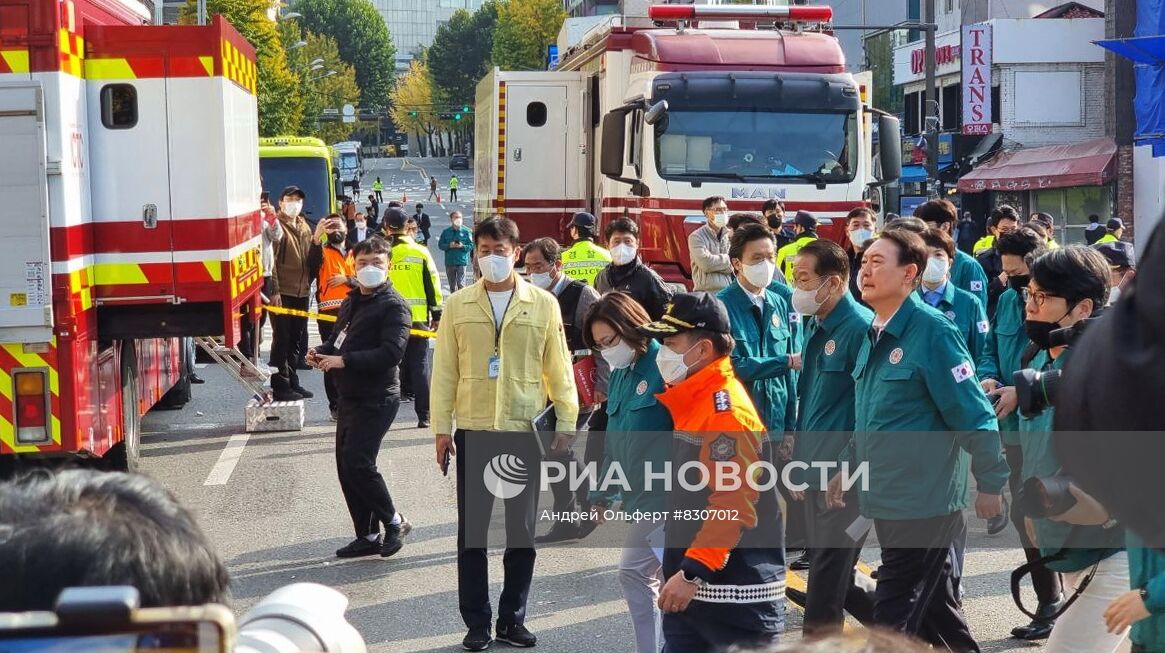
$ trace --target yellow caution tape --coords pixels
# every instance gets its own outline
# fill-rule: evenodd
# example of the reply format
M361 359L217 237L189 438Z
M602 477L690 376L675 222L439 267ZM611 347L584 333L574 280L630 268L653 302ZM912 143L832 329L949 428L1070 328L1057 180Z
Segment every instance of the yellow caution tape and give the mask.
M274 314L287 315L319 320L323 321L334 322L338 320L338 316L331 314L316 313L279 306L267 305L263 305L264 310ZM419 329L410 329L410 335L419 337L430 338L435 338L438 334L434 331Z

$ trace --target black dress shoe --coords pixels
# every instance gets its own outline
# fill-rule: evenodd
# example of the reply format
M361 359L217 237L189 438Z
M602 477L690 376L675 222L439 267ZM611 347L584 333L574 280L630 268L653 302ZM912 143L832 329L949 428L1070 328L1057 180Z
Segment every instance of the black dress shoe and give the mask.
M1002 508L1000 514L987 520L987 535L994 536L1004 531L1010 522L1010 507L1006 496L1002 496Z
M429 419L419 419L417 427L420 428L429 428L431 423Z
M1028 641L1044 640L1048 638L1055 624L1056 619L1052 617L1062 606L1062 599L1051 603L1040 603L1037 608L1036 616L1029 624L1013 628L1011 632L1013 638Z
M538 638L523 625L519 624L503 625L499 623L496 628L496 639L516 647L523 648L527 648L535 646Z
M305 389L300 386L296 386L291 389L295 392L299 394L304 399L309 399L314 397L314 393Z
M485 627L479 628L471 628L463 640L462 647L468 651L483 651L489 648L493 641L489 629Z
M796 589L792 587L786 586L785 594L787 599L797 605L803 608L806 604L807 600L807 595L804 591Z
M380 549L380 556L385 558L393 556L403 547L404 539L412 529L412 525L401 515L401 524L391 524L386 527L383 543Z
M380 552L382 543L380 537L373 541L371 541L364 537L358 537L352 542L336 551L336 556L340 558L351 558L374 555Z
M274 401L284 402L289 401L298 401L305 398L300 393L290 389L283 390L273 390L272 397Z
M794 571L807 571L810 567L809 557L806 553L790 561L788 568Z
M535 543L544 544L579 539L579 529L577 525L571 522L557 522L547 533L535 537Z
M189 375L188 379L191 384L203 384L207 381L193 373Z

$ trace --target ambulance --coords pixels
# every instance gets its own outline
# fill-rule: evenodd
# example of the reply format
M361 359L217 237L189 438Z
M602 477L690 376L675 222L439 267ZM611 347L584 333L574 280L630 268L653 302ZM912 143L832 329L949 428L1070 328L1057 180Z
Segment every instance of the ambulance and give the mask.
M0 269L0 464L11 465L20 457L92 459L118 469L135 469L139 454L141 417L170 392L184 393L185 338L214 337L226 347L235 347L243 322L257 311L261 271L255 51L229 23L217 17L207 26L152 26L145 7L135 0L0 0Z
M638 223L641 231L641 257L669 282L691 286L691 270L686 237L705 222L700 205L707 196L725 196L731 212L759 212L767 199L781 199L787 214L808 209L820 220L822 235L844 242L843 218L852 208L879 205L880 189L901 176L899 120L870 106L867 87L846 71L844 53L830 30L832 11L828 6L652 5L636 0L624 1L624 14L606 17L582 34L570 18L559 36L560 61L553 72L492 71L476 86L475 215L505 215L517 221L524 242L544 235L564 240L571 215L586 210L600 217L600 226L625 215Z
M272 204L277 205L281 191L288 186L297 186L303 190L305 195L303 215L312 227L324 217L337 211L336 190L332 168L333 150L320 139L311 137L279 136L259 139L260 174L262 189L269 194Z

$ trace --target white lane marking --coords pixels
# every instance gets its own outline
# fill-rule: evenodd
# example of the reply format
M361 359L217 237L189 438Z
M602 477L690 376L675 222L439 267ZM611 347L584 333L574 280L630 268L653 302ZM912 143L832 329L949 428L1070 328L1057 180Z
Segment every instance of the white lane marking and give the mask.
M242 454L244 448L249 440L249 434L232 435L225 448L205 481L203 486L225 485L229 480Z

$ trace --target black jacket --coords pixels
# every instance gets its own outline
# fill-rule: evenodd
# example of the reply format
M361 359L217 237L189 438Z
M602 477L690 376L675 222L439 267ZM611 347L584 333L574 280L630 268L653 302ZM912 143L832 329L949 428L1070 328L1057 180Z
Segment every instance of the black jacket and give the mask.
M430 240L431 218L425 213L420 213L422 214L412 216L416 219L418 225L418 230L423 236L426 243Z
M1001 255L993 248L979 255L976 259L985 271L989 281L987 292L988 304L985 308L989 319L994 317L999 298L1008 287L998 279L1003 271Z
M323 355L342 355L345 367L335 371L337 388L343 401L375 401L399 394L400 390L397 367L402 360L411 324L411 312L406 301L390 284L386 283L370 295L364 295L359 288L352 290L341 307L338 321L330 339L316 350ZM337 349L334 343L344 334L341 344Z
M629 295L643 306L653 320L658 320L662 317L666 304L671 300L672 291L657 273L644 265L637 256L633 262L623 265L609 265L598 274L595 281L595 288L601 295L613 291L620 291Z

